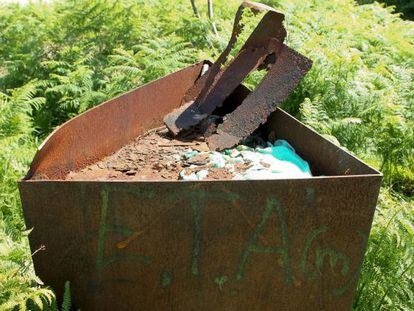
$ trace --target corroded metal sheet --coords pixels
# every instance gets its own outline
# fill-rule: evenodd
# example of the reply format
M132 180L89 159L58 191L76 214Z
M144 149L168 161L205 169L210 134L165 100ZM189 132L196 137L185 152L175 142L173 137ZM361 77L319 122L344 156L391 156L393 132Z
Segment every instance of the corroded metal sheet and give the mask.
M79 169L97 161L114 152L148 129L163 125L163 116L181 104L182 98L200 76L203 65L209 62L201 62L149 83L119 96L93 108L86 112L72 119L56 129L45 141L40 147L31 165L27 178L37 179L52 178L63 178L69 171Z
M263 127L264 133L288 140L301 157L309 161L315 177L303 179L248 181L233 181L229 180L188 182L180 181L160 182L62 181L68 171L82 168L114 152L139 134L162 124L164 115L179 107L185 99L198 97L208 79L208 73L202 74L208 62L201 62L113 99L71 120L55 131L39 150L25 179L19 185L27 227L33 229L29 236L32 251L44 244L46 249L33 257L36 272L45 283L53 288L61 300L65 281L70 281L74 306L85 310L350 310L380 187L382 175L279 109L272 113ZM218 129L235 137L245 130L232 126L240 114L237 110L249 108L252 93L238 84L219 113L230 116ZM292 88L308 64L286 47L282 46L295 70L286 79ZM286 93L277 89L271 92L258 92L258 107L275 110L275 101L283 100ZM258 124L265 121L260 112L256 117ZM246 124L246 131L253 125Z
M65 280L70 280L74 305L84 310L276 310L350 310L377 199L381 178L380 174L305 126L281 110L277 110L266 125L269 132L276 131L278 137L288 139L302 157L313 160L311 170L325 176L302 179L258 181L142 182L105 182L24 180L19 185L27 226L33 229L29 237L32 250L44 244L46 249L33 257L36 272L46 284L52 286L61 298Z
M283 180L279 181L175 183L59 182L28 182L20 186L28 227L35 227L29 239L33 248L44 245L47 249L34 257L36 271L43 280L57 290L60 298L65 280L71 281L74 306L86 310L276 310L350 310L376 202L380 179L366 176L357 176L353 178L317 178L313 180Z
M352 179L318 178L311 182L307 180L238 182L166 183L41 182L27 183L21 186L28 226L35 228L30 238L32 247L45 244L47 249L34 257L36 271L46 283L56 289L60 298L65 281L70 280L74 306L86 310L349 310L357 282L374 210L380 178L361 176Z
M245 1L240 6L236 14L233 30L228 45L207 73L205 78L194 86L196 97L187 99L181 107L168 114L164 119L165 123L172 133L176 135L181 131L196 125L202 120L212 113L216 108L221 106L225 100L236 88L244 79L248 74L264 64L268 56L272 54L277 54L281 47L286 36L286 31L283 25L284 15L265 5L257 3ZM246 8L250 9L254 12L261 11L266 11L266 13L245 43L236 57L229 65L224 66L228 56L244 26L241 22L242 13Z
M203 78L196 82L191 91L192 96L185 96L183 104L165 117L164 122L174 135L193 129L206 137L209 147L214 150L221 150L232 147L248 136L261 125L265 123L269 115L289 96L313 64L310 60L283 44L286 34L283 24L284 15L264 5L245 1L240 7L237 13L231 38L227 47ZM200 129L204 127L197 125L206 123L205 119L225 103L228 98L246 77L250 73L259 68L265 68L268 72L259 85L241 104L236 110L225 116L223 124L208 124L205 132L201 133ZM229 53L242 29L241 18L244 8L267 11L234 60L229 65L223 66Z
M260 125L265 123L268 117L289 95L296 87L305 74L311 67L311 61L301 55L283 44L275 63L271 66L269 71L258 86L242 103L236 110L231 113L226 115L224 122L217 127L217 133L207 138L207 142L212 150L222 150L236 145L244 138L250 135Z

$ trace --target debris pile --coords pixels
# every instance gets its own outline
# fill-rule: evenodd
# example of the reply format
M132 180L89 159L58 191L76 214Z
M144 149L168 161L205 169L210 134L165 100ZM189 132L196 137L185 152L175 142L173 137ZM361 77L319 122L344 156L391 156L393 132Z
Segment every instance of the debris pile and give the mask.
M71 172L66 179L89 180L106 179L163 180L250 179L302 178L312 176L308 164L298 156L288 142L281 140L267 142L254 136L260 126L266 122L269 116L292 92L306 73L311 68L312 62L283 43L286 36L286 31L283 25L284 15L265 5L246 1L240 6L236 16L233 31L228 45L215 63L205 62L200 76L183 97L179 107L165 116L164 121L166 127L153 130L137 139L117 152L98 163L88 167L79 172ZM227 64L227 59L243 27L241 22L244 9L250 9L254 13L265 11L264 16L233 60ZM267 73L256 89L252 91L243 86L242 82L251 72L258 69L266 69Z
M285 140L276 140L274 144L268 143L264 146L259 137L250 137L245 143L233 148L227 149L223 152L211 151L203 141L180 141L170 138L167 128L163 127L150 131L139 137L133 142L123 147L119 151L97 163L91 165L78 172L72 172L67 175L66 180L207 180L230 179L244 180L294 178L303 178L312 176L307 162L302 159Z
M191 151L184 154L185 161L191 165L180 172L179 179L186 180L197 180L226 178L238 180L277 179L288 178L304 178L313 176L310 171L309 164L296 154L292 146L286 140L277 140L274 144L268 143L268 147L249 147L245 145L240 145L234 148L228 149L223 152L209 151L211 152L203 152Z

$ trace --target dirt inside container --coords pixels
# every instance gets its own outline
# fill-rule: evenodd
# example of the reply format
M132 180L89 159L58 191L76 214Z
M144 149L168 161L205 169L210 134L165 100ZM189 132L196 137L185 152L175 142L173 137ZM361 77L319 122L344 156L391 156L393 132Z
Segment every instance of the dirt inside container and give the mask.
M234 163L229 170L229 166L219 167L215 166L211 161L211 152L209 148L202 137L193 139L187 137L184 141L172 138L167 128L163 126L148 131L114 153L98 162L90 165L79 171L72 171L66 176L65 180L80 180L87 181L106 180L178 180L182 179L182 171L187 175L202 172L208 172L208 176L203 176L202 180L220 180L233 179L241 174L245 173L248 169L252 167L253 163ZM274 140L274 133L265 135L261 132L253 135L246 139L244 144L252 147L265 146L267 139ZM267 163L262 163L265 168ZM264 140L263 136L269 136Z
M66 180L179 180L181 171L186 168L188 172L195 172L208 169L209 173L205 180L231 179L235 176L235 172L228 171L228 168L215 168L209 161L209 149L206 143L199 139L176 140L170 136L167 127L162 127L153 129L140 136L111 155L94 164L90 165L79 171L72 171L66 176ZM235 165L236 171L242 172L249 167L246 165ZM185 154L196 150L199 154L187 160Z

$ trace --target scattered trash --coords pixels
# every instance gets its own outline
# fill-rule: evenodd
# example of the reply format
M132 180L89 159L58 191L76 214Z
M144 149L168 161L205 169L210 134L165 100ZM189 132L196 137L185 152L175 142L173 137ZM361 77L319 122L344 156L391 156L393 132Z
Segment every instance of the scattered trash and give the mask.
M257 145L257 143L244 144L219 152L198 148L204 144L198 141L193 141L182 144L169 137L165 128L159 128L148 132L122 148L117 152L97 163L91 165L78 172L72 172L67 176L66 180L198 180L232 179L243 180L295 178L304 178L312 176L308 163L299 156L288 142L284 140L276 140L274 144L268 142L264 145ZM255 141L259 138L254 138L249 141Z
M234 148L228 149L223 152L214 152L216 151L198 153L187 153L184 156L188 161L201 156L209 155L209 162L198 165L196 161L188 168L184 168L180 173L180 179L185 180L202 180L209 177L209 168L225 170L233 176L232 179L241 180L275 179L290 178L306 178L312 176L308 163L301 158L294 150L292 146L285 140L277 140L274 144L268 143L269 147L260 147L254 148L244 145L240 145Z

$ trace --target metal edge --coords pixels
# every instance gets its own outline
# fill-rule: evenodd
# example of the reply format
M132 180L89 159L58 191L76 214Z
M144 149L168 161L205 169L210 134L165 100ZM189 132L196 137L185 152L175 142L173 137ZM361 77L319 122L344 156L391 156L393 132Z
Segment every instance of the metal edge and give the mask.
M42 160L45 155L44 151L50 144L50 140L58 134L59 134L63 127L67 126L73 122L75 122L79 119L101 108L105 105L111 102L118 100L122 97L126 95L130 95L140 89L159 82L160 81L173 74L176 74L197 66L200 66L200 71L203 64L212 64L207 60L202 61L198 62L159 78L137 87L131 90L121 94L93 107L82 113L74 117L57 127L51 132L39 146L35 154L27 172L23 180L27 180L32 178L38 166Z
M320 134L315 130L309 126L305 124L293 116L288 113L284 110L278 106L277 111L281 112L284 116L291 119L307 129L307 130L320 137L334 147L340 149L340 150L348 155L354 160L365 166L374 172L372 174L340 175L334 175L337 176L343 176L341 177L350 176L379 176L383 177L383 174L381 172L357 157L348 150L341 146L335 144L331 141L327 139ZM313 178L317 177L316 175L315 177L311 177Z

